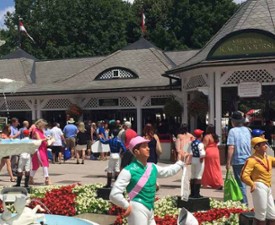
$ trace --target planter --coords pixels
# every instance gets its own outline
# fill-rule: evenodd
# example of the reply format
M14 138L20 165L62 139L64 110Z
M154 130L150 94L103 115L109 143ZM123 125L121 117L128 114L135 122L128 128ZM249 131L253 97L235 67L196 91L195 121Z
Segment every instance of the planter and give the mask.
M196 198L189 198L189 200L187 202L182 200L180 196L178 196L177 203L177 207L180 208L184 207L185 208L189 211L192 212L202 211L206 211L210 209L210 199L208 197Z

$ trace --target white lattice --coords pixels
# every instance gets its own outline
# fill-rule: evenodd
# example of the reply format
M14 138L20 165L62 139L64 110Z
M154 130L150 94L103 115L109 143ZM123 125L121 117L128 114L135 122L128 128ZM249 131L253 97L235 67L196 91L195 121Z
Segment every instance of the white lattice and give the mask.
M136 78L136 76L129 71L121 69L117 69L115 70L119 71L119 77L114 78L117 79L123 79L132 78ZM100 75L97 79L100 80L105 80L114 79L113 76L113 69L112 69L110 70L109 70Z
M275 80L275 78L269 73L264 69L260 70L252 70L236 71L223 83L226 85L234 84L238 84L242 81L256 81L264 83L265 82L274 82Z
M99 101L95 98L91 98L88 103L83 107L86 108L95 108L99 107L98 102Z
M121 107L134 107L135 105L126 97L121 97L118 99L120 99L119 103Z
M67 99L52 99L47 102L47 104L42 108L45 109L68 109L72 103Z
M26 104L24 100L8 100L8 106L9 110L30 110L30 107ZM1 106L0 110L7 110L5 104L5 103Z
M203 75L197 75L199 76L191 77L189 80L186 86L186 89L192 89L198 87L202 87L207 85L206 81L204 80Z

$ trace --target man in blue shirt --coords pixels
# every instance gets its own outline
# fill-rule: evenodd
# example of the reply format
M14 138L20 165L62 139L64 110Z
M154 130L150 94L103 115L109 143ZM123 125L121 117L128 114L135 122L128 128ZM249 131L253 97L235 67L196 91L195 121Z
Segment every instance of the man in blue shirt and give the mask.
M111 187L112 178L112 174L115 173L115 179L116 181L118 174L119 176L120 168L120 156L121 152L126 152L126 148L119 138L117 137L119 132L117 129L114 129L113 132L113 136L115 136L111 139L106 140L103 138L101 137L104 135L100 135L100 142L104 144L109 144L110 148L110 158L108 163L107 174L107 183L105 186L105 188L107 188Z
M241 112L237 111L233 112L231 118L231 122L233 127L229 132L227 141L228 149L228 153L227 160L226 169L229 170L231 165L232 165L234 176L242 192L243 196L242 204L243 203L248 204L246 193L246 187L245 183L242 182L240 178L242 169L248 157L250 157L251 153L251 135L250 130L246 127L244 125L245 119L242 114Z
M71 118L67 121L67 125L64 127L63 131L66 142L66 147L70 149L71 151L71 156L73 160L74 158L74 157L76 141L77 130L78 130L76 125L74 124L75 122L73 118Z

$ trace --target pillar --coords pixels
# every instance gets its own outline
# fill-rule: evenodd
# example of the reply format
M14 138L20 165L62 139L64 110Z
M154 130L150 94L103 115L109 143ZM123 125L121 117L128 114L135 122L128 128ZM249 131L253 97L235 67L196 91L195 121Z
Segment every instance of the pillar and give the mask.
M139 96L137 96L136 106L137 114L137 132L140 136L142 133L142 116L141 101L141 97Z
M208 97L209 113L209 124L214 124L215 107L215 81L214 74L208 74Z
M216 131L217 135L221 137L222 133L221 121L222 117L222 107L221 84L221 73L219 72L215 72L214 77L215 75L215 123Z

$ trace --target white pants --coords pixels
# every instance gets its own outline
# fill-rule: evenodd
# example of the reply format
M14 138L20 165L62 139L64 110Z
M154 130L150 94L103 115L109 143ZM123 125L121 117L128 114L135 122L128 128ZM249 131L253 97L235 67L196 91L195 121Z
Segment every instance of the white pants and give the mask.
M129 225L156 225L154 218L154 213L153 209L151 210L150 210L140 203L132 201L130 203L132 207L132 210L130 214L127 218L128 222Z
M274 200L272 194L271 188L267 186L263 183L259 182L255 182L256 188L252 193L252 196L255 214L255 218L261 221L263 221L267 219L274 220L275 220L275 211Z
M205 163L203 159L203 162L200 162L200 158L196 158L194 157L192 158L191 171L191 179L201 179L202 177L203 171L204 173L204 169Z
M110 159L109 157L107 172L109 173L116 172L120 172L120 157L119 153L110 153Z
M21 172L19 173L23 172L24 168L26 172L29 172L31 168L31 159L30 154L28 157L24 157L20 156L19 158L18 167L18 172Z

